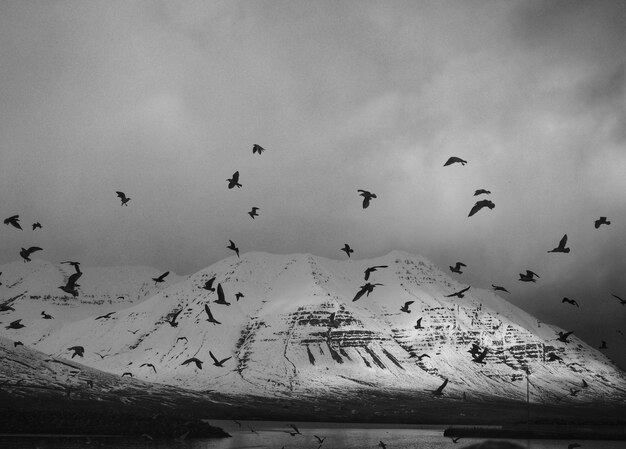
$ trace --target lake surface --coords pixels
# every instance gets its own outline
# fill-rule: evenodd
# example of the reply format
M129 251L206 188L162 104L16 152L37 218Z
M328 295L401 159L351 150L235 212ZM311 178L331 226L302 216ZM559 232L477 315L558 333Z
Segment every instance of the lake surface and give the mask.
M317 449L320 445L314 435L325 439L320 449L357 449L378 448L379 441L383 441L389 449L460 449L485 439L462 438L456 445L450 438L443 437L443 431L446 426L418 426L367 424L302 423L294 423L303 434L292 436L287 432L294 430L285 422L241 421L241 428L233 421L210 420L210 424L224 428L233 438L215 439L150 441L146 438L142 439L118 437L34 437L12 437L0 436L0 448L23 449L67 449L90 448L159 449L253 449L270 448ZM579 442L581 449L623 449L626 445L626 441L510 440L515 442L528 449L566 449L569 443Z

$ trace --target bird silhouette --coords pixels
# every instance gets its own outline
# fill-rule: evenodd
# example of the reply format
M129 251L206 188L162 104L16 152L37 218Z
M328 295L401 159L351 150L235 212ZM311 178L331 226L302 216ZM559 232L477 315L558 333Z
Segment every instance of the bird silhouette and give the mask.
M481 350L480 346L476 343L472 343L472 346L468 351L472 356L473 357L477 356L481 351Z
M216 278L216 276L213 276L212 278L205 282L204 286L201 287L204 289L213 292L215 292L215 287L214 289L213 284Z
M19 319L12 322L7 326L6 325L6 329L19 329L25 327L25 325L21 324L21 319Z
M239 188L243 187L242 186L239 182L239 173L237 170L232 176L232 178L227 179L228 183L228 189L231 189L235 187L236 186Z
M478 189L477 191L476 189L473 196L477 196L483 194L491 194L491 191L490 191L483 189Z
M298 428L294 425L292 424L288 424L293 430L294 428L295 433L297 434L301 434L301 433Z
M484 360L489 350L488 348L485 348L479 355L475 356L473 356L472 361L473 362L483 364L485 364Z
M609 225L612 223L609 221L607 221L607 217L601 216L599 219L595 220L594 224L596 229L597 229L602 225Z
M408 301L404 303L404 305L399 309L403 312L407 313L411 313L411 311L409 308L410 305L414 303L414 301Z
M178 322L176 321L178 316L182 311L184 309L181 309L176 312L168 319L164 320L167 322L173 327L177 327L178 326Z
M112 312L110 312L104 315L99 316L95 318L95 320L102 319L108 319L116 312L114 311Z
M443 395L443 391L446 386L448 383L448 378L446 378L442 384L435 390L432 391L433 395L437 396L441 396Z
M603 340L601 340L601 346L599 346L599 349L608 349L607 344L607 342Z
M169 271L167 271L156 278L152 278L152 279L155 283L155 284L164 282L165 277L167 277L169 273Z
M103 359L108 356L110 355L108 354L103 355L97 352L94 353L99 356L102 360Z
M568 303L575 306L579 308L579 305L576 300L573 300L566 297L565 296L562 300L562 303Z
M191 363L195 363L198 369L202 369L202 364L203 362L198 359L194 357L193 357L184 361L181 365L187 365Z
M266 149L257 144L253 144L253 154L256 153L258 153L259 155L263 154L261 153L267 150Z
M232 356L219 360L213 355L211 351L209 351L209 354L213 361L213 365L219 367L223 367L223 363L232 358Z
M356 301L361 298L366 293L368 297L371 292L372 292L376 286L380 286L384 285L379 283L373 284L372 284L368 282L369 283L367 283L360 287L360 289L357 293L352 301Z
M565 234L560 241L557 247L549 251L546 252L551 253L568 253L570 252L570 248L566 248L567 238L567 234Z
M379 441L378 447L380 447L382 449L387 449L387 447L385 443L381 441Z
M348 244L344 244L344 247L340 249L342 250L340 251L344 251L350 259L351 252L352 254L354 251Z
M238 258L239 256L239 249L232 240L229 240L230 243L229 244L227 247L228 249L233 250L236 254Z
M116 191L117 196L120 198L122 207L123 206L127 206L127 204L130 200L131 198L126 196L124 192L118 191Z
M458 441L462 438L460 437L451 437L453 443L456 443L454 444L458 443Z
M470 286L466 287L466 288L454 293L444 296L447 297L455 297L462 298L464 297L464 293L470 289L472 287Z
M327 437L320 437L314 434L313 436L315 437L318 442L319 445L318 448L319 449L324 442L326 438Z
M242 298L246 296L243 293L239 292L235 294L236 299L237 303L241 297Z
M215 319L210 310L208 305L206 303L204 307L207 315L208 316L207 321L214 324L221 324L220 322Z
M136 329L138 330L130 331L132 330L126 330L129 332L134 335L141 329Z
M23 346L23 343L20 341L15 341L14 344L14 348L18 346Z
M588 388L588 386L589 386L587 382L583 379L582 382L582 388Z
M33 231L38 228L41 229L42 229L42 225L38 222L36 222L32 224L32 229Z
M64 264L72 265L77 273L80 272L81 272L80 267L80 262L72 261L64 261L59 263Z
M121 377L125 377L127 376L133 378L133 374L130 372L124 372Z
M22 248L21 247L20 255L24 260L24 262L29 262L31 261L30 256L33 252L40 251L43 249L39 247L29 247L28 249Z
M7 304L0 304L0 312L11 311L15 311L15 310L11 305Z
M535 277L540 278L540 276L530 270L526 270L526 274L520 273L519 274L520 277L519 281L526 282L535 282L537 281L533 278Z
M448 159L444 165L444 167L456 163L461 163L463 166L468 162L460 158L453 156Z
M569 336L573 333L573 331L567 332L565 333L561 331L559 331L558 334L559 335L558 340L565 343L566 343L570 342L567 340Z
M418 355L420 356L414 356L419 360L417 361L422 361L422 359L427 358L432 358L429 355L424 353L425 354Z
M363 198L362 206L365 210L370 204L371 199L376 198L377 198L376 194L372 193L368 191L359 189L357 191Z
M19 222L19 215L14 215L3 220L4 224L13 226L14 227L20 230L22 230L22 228Z
M60 289L67 293L72 295L74 297L78 296L77 286L79 286L77 283L78 279L82 276L82 272L76 272L69 276L67 281L65 285L59 286Z
M548 355L547 353L548 361L551 362L557 361L562 362L562 358L557 355L554 353L549 353Z
M423 327L421 323L423 318L424 317L420 317L416 322L416 325L413 327L416 329L422 329Z
M256 216L258 216L260 215L256 212L260 209L257 207L252 207L251 211L248 212L248 215L250 215L252 219L255 219Z
M490 209L494 209L495 205L492 201L484 199L485 200L481 200L477 201L470 211L468 215L468 218L472 216L482 209L486 207Z
M187 343L188 343L188 341L187 337L183 337L185 336L182 337L178 337L176 341L177 342L183 340Z
M459 274L462 274L461 267L466 267L466 264L465 264L461 262L456 262L455 266L449 266L451 272Z
M152 368L155 374L157 373L156 369L154 365L150 363L144 363L139 366L141 367L146 366Z
M44 311L42 311L41 314L44 320L45 319L53 319L53 316L49 314Z
M74 357L78 355L78 356L83 357L84 355L84 347L82 346L74 346L67 349L70 351L74 351L71 358L73 359Z
M364 272L365 275L363 279L367 281L369 278L371 273L376 271L379 269L384 268L388 268L388 266L386 265L379 265L381 266L376 266L368 267Z
M502 291L508 293L510 293L507 289L501 286L495 285L493 284L491 285L494 291Z
M240 428L242 427L241 423L239 421L235 420L232 421L235 422L238 426Z
M218 299L215 302L215 303L224 305L228 306L232 303L226 302L225 297L225 296L221 283L218 283L217 290Z
M622 306L626 305L626 300L625 300L618 296L614 294L611 295L618 300Z

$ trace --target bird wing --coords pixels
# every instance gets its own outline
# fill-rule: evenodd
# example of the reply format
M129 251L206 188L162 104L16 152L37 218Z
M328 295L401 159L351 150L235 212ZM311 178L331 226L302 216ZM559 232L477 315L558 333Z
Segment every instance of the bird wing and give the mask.
M448 383L448 378L446 378L440 387L438 387L436 391L439 393L441 393Z
M214 318L210 310L208 305L206 303L205 306L205 312L207 313L209 320L214 320Z
M482 353L478 356L474 358L474 361L477 362L482 362L483 360L486 356L489 350L488 348L485 348Z
M457 293L463 293L467 291L472 287L470 286L467 287L459 292Z
M417 325L421 325L422 318L423 317L419 318L416 322Z
M232 356L225 358L220 361L219 362L220 366L221 365L228 360L232 358Z
M558 248L564 249L566 245L567 241L567 234L565 234L562 238L559 243Z
M219 284L218 282L217 290L218 298L218 302L225 302L225 297L223 289L220 282Z
M292 424L289 424L289 426L293 428L297 433L301 433L300 432L296 426Z
M82 272L76 272L78 273L74 273L70 276L69 277L67 281L66 287L71 288L71 289L75 288L76 283L81 276L82 276Z
M126 199L126 197L125 193L120 191L116 191L117 196L121 199L124 200Z
M473 216L476 213L483 207L484 207L484 204L480 204L480 202L477 202L472 208L469 213L468 216L469 217Z
M457 262L457 264L456 262L457 268L461 266L464 267L468 266L467 265L461 262Z
M237 171L233 174L232 179L234 183L238 183L239 176L239 172Z
M43 250L39 247L31 247L27 249L26 252L28 256L34 252Z
M179 310L173 314L172 319L171 317L171 322L177 321L176 320L178 316L182 311L184 309L181 309Z
M404 307L407 307L414 303L416 301L408 301L404 303Z
M526 270L526 275L531 277L533 276L537 276L535 277L539 278L539 274L538 276L537 274L530 270Z
M212 358L215 363L219 364L219 362L216 358L212 353L213 352L209 351L209 354L211 358Z
M360 290L357 293L352 301L356 301L359 299L366 293L367 289L365 286L362 286Z

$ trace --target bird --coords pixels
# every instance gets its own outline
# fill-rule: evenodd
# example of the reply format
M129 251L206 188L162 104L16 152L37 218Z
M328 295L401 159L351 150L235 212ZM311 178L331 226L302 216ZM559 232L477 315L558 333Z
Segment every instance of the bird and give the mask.
M203 361L200 360L194 357L193 357L184 361L181 365L187 365L191 363L195 363L198 369L202 369L202 367Z
M453 156L449 158L444 165L444 167L456 163L461 163L463 166L468 162L460 158Z
M181 337L178 337L176 341L177 342L183 340L188 343L188 341L187 337L183 337L185 336Z
M226 302L225 297L225 296L221 283L218 283L217 290L218 299L215 302L215 303L224 305L228 306L232 303Z
M596 229L597 229L602 225L609 225L612 223L609 221L607 221L607 217L601 216L599 219L595 220L594 224Z
M549 251L546 252L551 253L568 253L570 252L570 248L566 248L567 238L567 234L565 234L560 241L557 247Z
M53 319L53 316L49 314L44 311L42 311L41 314L44 320L45 319Z
M43 249L39 247L29 247L28 249L22 248L21 247L20 255L24 260L24 262L29 262L31 261L30 256L33 252L40 251Z
M477 196L483 194L491 194L491 191L490 191L483 189L478 189L477 191L476 189L473 196Z
M4 220L4 224L9 225L11 225L16 228L22 230L22 228L19 222L19 215L14 215L5 219Z
M563 359L554 353L549 353L548 355L547 353L548 361L551 362L557 361L561 362L562 360Z
M573 333L573 331L567 332L565 333L561 331L559 331L558 334L559 335L558 340L565 343L569 343L568 342L567 338Z
M492 284L492 287L494 291L502 291L508 293L510 293L507 289L501 286L496 285Z
M378 266L375 266L369 267L364 271L365 277L364 275L364 280L368 280L371 273L376 271L381 268L388 268L388 266L386 265L382 265Z
M232 240L229 239L229 244L227 247L227 248L233 250L236 254L238 258L239 256L239 249Z
M83 357L84 355L84 347L82 346L74 346L67 349L70 351L74 351L71 358L73 359L74 357L78 355L78 356Z
M294 428L295 433L297 434L301 434L301 433L298 428L294 425L293 424L289 424L289 425L293 430Z
M182 311L184 309L180 309L171 316L170 319L166 319L165 321L169 323L172 327L176 327L178 326L178 322L176 320L178 316Z
M19 319L12 322L7 326L6 325L6 329L19 329L25 327L25 325L21 324L21 319Z
M95 320L102 319L107 319L111 317L115 312L115 311L111 312L110 312L104 315L99 316L95 318Z
M11 311L15 311L15 310L11 305L5 304L0 304L0 312Z
M346 243L342 249L341 247L341 251L344 251L350 259L350 254L354 252L354 250Z
M533 278L535 277L540 278L540 276L530 270L526 270L526 274L520 273L519 274L520 277L519 281L526 282L535 282L537 281Z
M259 216L260 215L256 212L260 209L257 207L252 207L251 211L248 212L248 216L249 214L252 219L255 219L255 216Z
M579 305L576 300L573 300L566 297L565 296L562 300L562 303L568 303L572 305L574 305L579 308Z
M116 191L117 196L120 198L122 207L123 206L127 206L127 204L130 200L131 198L126 196L124 192L118 191Z
M23 343L20 341L15 341L14 343L14 347L21 346L23 346Z
M239 301L239 299L245 297L245 295L243 293L239 292L235 294L236 300L237 301Z
M443 395L443 391L446 386L448 383L448 378L446 378L442 384L435 390L432 391L433 395L437 396L441 396Z
M458 441L462 438L460 437L451 437L453 443L456 443L454 444L458 443Z
M167 271L156 278L152 278L152 279L155 283L155 284L164 282L165 277L167 277L169 273L169 271Z
M215 287L214 289L213 284L216 278L216 276L213 276L212 278L205 282L204 286L201 287L204 289L213 292L215 292Z
M140 365L140 367L147 366L147 367L151 367L156 375L156 369L153 364L149 363L144 363Z
M32 224L32 229L33 231L38 228L41 229L42 229L42 225L38 222L36 222Z
M454 293L444 296L447 297L455 297L462 298L464 297L464 293L470 289L472 287L470 286L466 287L466 288Z
M134 335L141 329L138 329L133 331L129 330L127 331Z
M236 186L239 188L243 187L242 186L239 182L239 173L237 170L232 176L232 178L227 179L228 183L228 189L231 189L235 187Z
M466 264L465 264L461 262L456 262L455 266L449 266L451 272L459 274L462 274L461 267L466 267Z
M369 283L367 283L360 287L360 289L355 296L352 301L356 301L362 297L366 292L368 297L371 292L372 292L376 286L380 286L384 285L379 283L373 284L372 284L368 282Z
M422 354L418 356L414 356L417 357L418 361L422 361L423 358L432 358L427 354Z
M588 386L589 386L587 382L583 379L582 382L582 388L588 388Z
M481 350L480 346L476 343L472 343L472 347L467 351L474 357L476 357L481 351Z
M577 396L577 395L580 391L580 389L578 389L570 388L569 391L570 391L570 395L573 396Z
M314 436L320 445L325 441L326 437L322 437L324 438L318 436L314 434L313 436Z
M601 340L601 346L599 346L599 349L608 349L607 344L607 342L603 340Z
M378 447L380 447L382 449L386 449L387 447L385 443L381 441L379 441Z
M220 322L215 319L210 310L208 305L206 303L205 305L205 311L207 315L208 316L207 321L214 324L221 324Z
M472 216L483 208L487 207L490 209L495 209L495 205L492 201L484 199L486 200L483 200L477 201L470 211L468 215L468 218Z
M238 426L240 428L242 427L241 423L239 421L235 420L233 420Z
M409 308L410 305L414 303L414 301L408 301L404 303L404 305L399 309L403 312L407 313L411 313L411 311Z
M480 355L474 356L473 357L472 361L476 363L485 364L484 360L489 350L488 348L485 348Z
M625 300L618 296L614 294L612 294L613 297L617 299L618 299L618 300L622 306L626 305L626 300Z
M267 150L266 149L257 144L253 144L253 154L256 153L258 153L259 155L263 154L261 153Z
M81 272L80 267L80 262L72 261L64 261L59 263L64 264L68 264L73 266L76 271L77 272Z
M99 356L102 360L103 359L109 355L110 354L107 354L103 355L97 352L94 353Z
M365 210L370 204L371 199L376 198L377 198L377 195L368 191L359 189L357 191L363 198L362 206Z
M133 374L129 372L124 372L121 377L123 377L127 376L133 378Z
M76 283L81 276L82 276L82 272L78 271L70 275L65 285L59 286L63 291L70 294L74 297L78 296L77 286L80 286Z
M416 325L413 327L416 329L421 329L424 327L421 324L421 322L423 318L424 317L420 317L416 322Z
M209 354L210 356L213 360L213 365L219 367L223 367L223 363L232 358L232 356L230 357L225 358L221 360L219 360L213 355L211 351L209 351Z

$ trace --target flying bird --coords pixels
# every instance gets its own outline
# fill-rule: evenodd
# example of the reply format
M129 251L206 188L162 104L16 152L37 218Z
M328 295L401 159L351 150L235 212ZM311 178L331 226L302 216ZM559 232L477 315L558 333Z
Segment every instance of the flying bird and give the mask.
M444 296L447 297L455 297L462 298L464 297L464 293L470 289L472 287L470 286L466 287L466 288L454 293Z
M212 278L205 282L204 286L201 287L204 289L213 292L215 292L215 287L214 289L213 284L216 278L216 276L213 276Z
M172 327L176 327L178 326L178 322L176 321L178 316L182 311L184 309L180 309L171 316L170 319L165 318L167 319L165 321L169 323Z
M562 303L568 303L575 306L579 308L579 305L576 300L573 300L566 297L565 296L562 300Z
M446 386L448 383L448 378L446 378L442 384L443 385L439 386L436 390L433 390L433 395L437 396L441 396L443 395L443 391Z
M595 220L594 224L596 229L597 229L602 225L609 225L612 223L609 221L607 221L607 217L602 216L597 220Z
M476 357L481 351L481 350L480 346L476 343L472 343L472 347L467 351L473 356L471 357Z
M618 300L622 306L626 305L626 300L625 300L618 296L614 294L611 295Z
M483 194L491 194L491 191L490 191L483 189L479 189L475 191L473 196L477 196Z
M176 341L177 342L183 340L187 343L188 343L188 341L187 337L183 337L185 336L182 337L178 337Z
M492 287L494 291L502 291L508 293L510 293L507 289L501 286L496 285L492 284Z
M81 272L80 267L80 262L72 261L64 261L59 263L64 264L72 265L76 271L77 272Z
M490 349L486 348L478 355L473 357L472 361L476 363L485 364L484 360L489 350Z
M236 186L239 188L243 187L242 186L239 182L239 173L237 170L232 176L232 178L227 179L228 183L228 189L231 189L235 187Z
M416 329L422 329L423 327L421 323L423 318L424 317L420 317L416 322L416 325L413 327Z
M187 365L191 363L195 363L198 369L202 369L202 364L203 362L198 359L194 357L193 357L184 361L181 365Z
M94 353L99 356L102 360L103 359L108 356L110 355L108 354L103 355L97 352Z
M147 367L151 367L156 375L156 369L154 365L150 363L144 363L140 365L140 367L147 366Z
M45 319L53 319L53 316L49 314L44 311L42 311L41 314L44 320Z
M422 361L423 358L432 358L429 355L424 353L425 354L422 354L418 356L415 357L417 357L418 361Z
M15 311L15 310L11 305L7 304L0 304L0 312L11 311Z
M121 377L123 377L127 376L133 378L133 374L130 372L124 372Z
M380 265L382 266L377 266L369 267L364 271L365 275L364 280L368 280L371 273L376 271L381 268L388 268L388 266L386 265Z
M471 217L483 208L487 207L490 209L495 209L495 205L492 201L484 199L486 200L483 200L477 201L470 211L467 217Z
M570 252L570 248L566 248L567 238L567 234L565 234L560 241L557 247L549 251L546 252L551 253L558 253L556 252L563 253L568 253Z
M102 319L107 319L111 317L115 312L115 311L111 312L110 312L104 315L99 316L95 318L95 320Z
M297 434L301 434L301 433L298 428L294 425L293 424L289 424L289 425L293 430L294 428L295 433Z
M461 267L466 267L466 264L465 264L461 262L456 262L455 266L449 266L451 272L459 274L462 274Z
M352 301L356 301L362 297L366 292L368 297L371 292L372 292L376 286L380 286L384 285L380 283L372 284L368 282L369 283L367 283L360 287L360 289L357 293Z
M167 277L169 273L169 271L167 271L156 278L152 278L152 279L155 283L155 284L164 282L165 277Z
M14 348L18 346L23 346L23 343L20 341L15 341L14 344Z
M215 319L210 310L208 305L206 303L204 307L207 315L208 316L207 321L214 324L221 324L220 322Z
M344 244L344 247L340 250L343 251L348 255L349 259L350 258L350 254L354 252L354 251L348 244Z
M122 207L123 206L127 206L127 204L130 200L131 198L126 196L124 192L118 191L116 191L117 196L120 198Z
M230 243L229 244L227 247L228 249L233 250L236 254L238 258L239 256L239 249L232 240L229 240Z
M256 212L260 209L257 207L252 207L251 211L248 212L248 215L250 215L252 219L255 219L256 216L258 216L260 215Z
M20 255L24 260L24 262L29 262L31 261L30 256L33 252L40 251L43 249L39 247L29 247L28 249L22 248L21 247Z
M408 301L404 303L404 305L399 309L403 312L407 313L411 313L411 311L409 308L410 305L414 303L414 301Z
M82 272L79 271L70 275L65 285L59 286L60 289L67 293L72 295L74 297L78 296L77 286L79 286L77 283L78 279L82 276Z
M126 330L129 332L134 335L141 329L136 329L138 330L130 331L132 330Z
M456 163L461 163L463 166L468 162L460 158L453 156L454 157L450 157L444 165L444 167Z
M565 333L561 331L559 331L558 334L559 335L558 340L562 342L566 343L570 342L566 339L573 333L573 331L567 332Z
M71 358L73 359L74 357L78 355L78 356L83 357L84 355L84 347L82 346L74 346L67 349L70 351L74 351Z
M225 296L221 283L218 283L217 290L218 299L215 302L215 303L224 305L228 306L232 303L226 302L225 297Z
M535 277L540 278L540 276L530 270L526 270L526 274L520 273L519 274L520 278L519 281L526 282L535 282L537 281L533 278Z
M366 209L370 204L371 199L376 198L377 198L376 194L372 193L368 191L360 189L356 191L363 197L363 201L362 205L363 209Z
M319 449L324 442L326 438L327 437L323 437L323 438L316 435L313 435L316 439L317 440L319 445L318 448Z
M259 155L263 154L261 153L267 150L266 149L257 144L253 144L253 154L256 153L258 153Z
M241 297L242 298L246 296L243 293L239 292L235 294L236 299L237 303Z
M22 230L22 228L19 222L19 215L15 215L4 219L4 224L9 225L11 225L16 228Z
M211 351L209 351L209 353L210 357L213 359L213 365L219 367L223 367L223 363L232 358L232 356L219 360L213 355Z
M458 441L462 438L460 437L451 437L453 443L456 443L454 444L458 443Z
M38 228L41 229L42 229L42 225L38 222L36 222L32 224L32 229L33 231Z
M607 344L607 342L603 340L601 340L601 346L599 346L599 349L608 349Z
M385 443L381 441L379 441L378 447L380 447L382 449L387 449L387 447Z

